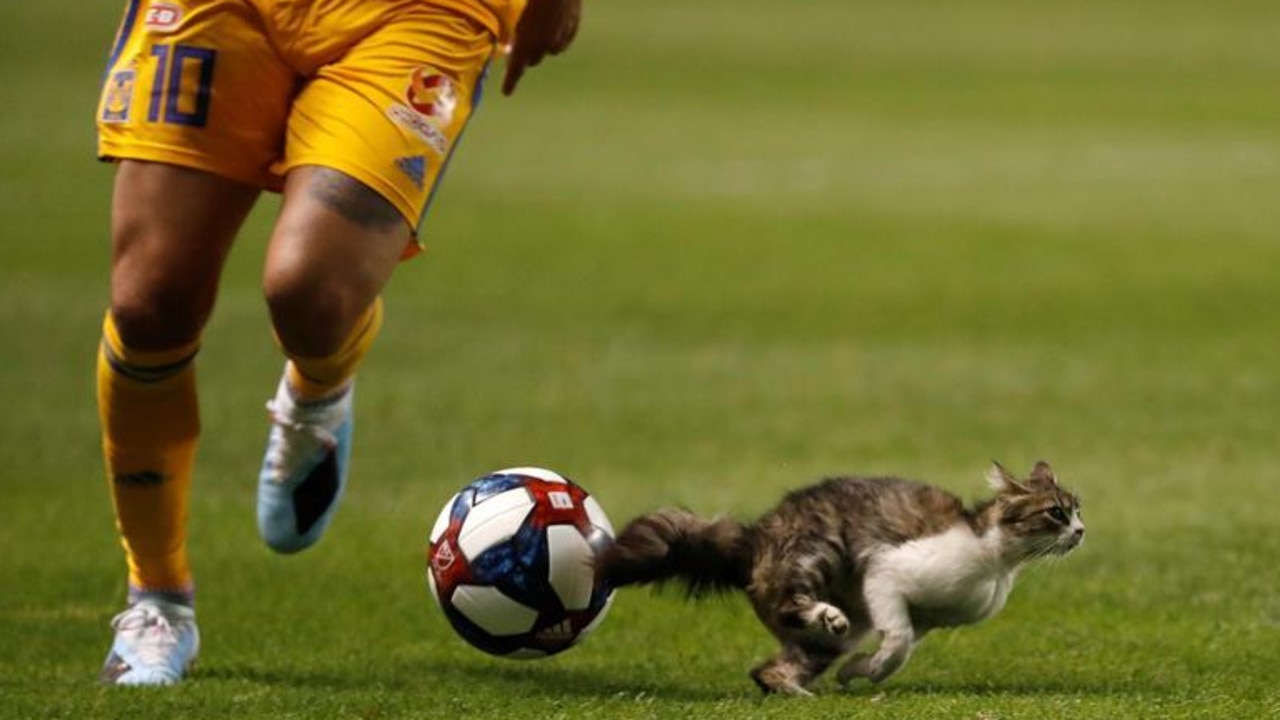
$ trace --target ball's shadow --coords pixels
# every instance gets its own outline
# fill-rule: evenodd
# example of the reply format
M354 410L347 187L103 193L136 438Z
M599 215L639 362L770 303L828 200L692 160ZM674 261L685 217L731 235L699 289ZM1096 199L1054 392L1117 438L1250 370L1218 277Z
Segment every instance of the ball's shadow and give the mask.
M242 665L208 665L197 667L192 671L192 679L251 683L300 689L361 690L375 685L393 691L422 690L422 678L430 678L429 682L458 681L482 696L489 687L497 694L555 698L573 697L603 699L652 697L688 701L715 701L733 698L760 697L755 688L745 681L740 692L668 682L638 681L633 677L610 674L597 668L576 668L559 665L554 661L519 662L476 661L454 662L430 666L428 673L418 664L411 671L390 666L368 674L282 667L266 668ZM672 676L678 675L678 669L672 669Z
M557 664L553 660L524 663L462 663L440 668L440 674L465 680L469 684L482 686L488 684L501 686L507 692L519 687L520 694L551 697L617 698L658 697L668 699L690 701L714 701L737 697L758 697L756 689L748 684L744 686L741 693L726 692L722 689L682 685L673 679L679 675L678 668L671 668L672 682L637 681L634 676L613 675L598 668L577 668Z

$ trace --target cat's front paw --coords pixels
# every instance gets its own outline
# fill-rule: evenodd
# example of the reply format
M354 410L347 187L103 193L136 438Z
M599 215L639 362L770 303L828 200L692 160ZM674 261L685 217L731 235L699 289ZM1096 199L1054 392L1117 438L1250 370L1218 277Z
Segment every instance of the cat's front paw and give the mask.
M822 629L827 630L827 633L834 635L838 638L845 637L845 634L849 633L849 618L845 618L845 614L838 609L835 605L826 605L818 615L818 619L822 625Z
M841 610L827 602L815 602L804 615L804 622L809 628L816 629L839 638L845 637L845 633L849 633L849 620Z

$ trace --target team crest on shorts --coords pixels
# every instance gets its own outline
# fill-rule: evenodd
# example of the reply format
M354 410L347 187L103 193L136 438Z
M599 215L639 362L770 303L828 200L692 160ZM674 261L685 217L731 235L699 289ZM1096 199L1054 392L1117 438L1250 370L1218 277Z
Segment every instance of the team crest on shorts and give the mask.
M441 126L451 125L458 100L458 95L455 83L448 77L428 65L417 69L412 73L406 93L406 99L410 107L420 114L431 119Z
M133 68L114 71L109 77L105 91L101 115L101 121L105 123L126 123L129 119L134 86L135 72Z
M182 22L183 16L183 11L182 7L173 3L156 1L149 3L145 16L144 25L150 31L156 33L167 33L176 30Z
M405 102L392 104L386 111L388 116L398 124L414 133L440 156L446 155L451 141L445 130L452 124L459 99L457 85L452 79L429 66L422 66L411 74L404 95Z

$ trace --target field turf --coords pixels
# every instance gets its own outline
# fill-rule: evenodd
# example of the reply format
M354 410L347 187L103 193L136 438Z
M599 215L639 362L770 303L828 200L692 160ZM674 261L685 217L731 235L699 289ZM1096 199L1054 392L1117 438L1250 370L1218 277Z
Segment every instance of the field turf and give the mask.
M205 651L187 684L158 692L102 688L94 682L125 587L98 452L91 366L107 289L109 168L93 162L92 110L118 3L0 3L0 236L0 716L19 718L1103 718L1280 718L1280 127L1280 5L1273 0L1081 0L1065 3L1001 0L589 1L578 46L532 72L513 100L491 93L469 131L425 230L431 250L399 271L388 291L388 325L361 378L353 484L328 538L308 554L280 559L261 547L253 527L254 480L267 422L262 407L281 369L258 290L264 238L277 201L266 197L231 259L200 363L204 433L190 523ZM523 664L487 658L456 639L423 590L423 539L440 504L469 478L509 464L542 464L573 476L597 495L616 522L667 503L750 518L788 489L830 473L900 473L977 497L991 458L1023 471L1042 456L1083 496L1090 538L1073 558L1023 575L1003 615L976 627L929 636L903 671L882 686L842 691L827 678L813 700L761 699L744 672L774 648L740 597L688 607L677 595L624 591L595 637L560 658Z

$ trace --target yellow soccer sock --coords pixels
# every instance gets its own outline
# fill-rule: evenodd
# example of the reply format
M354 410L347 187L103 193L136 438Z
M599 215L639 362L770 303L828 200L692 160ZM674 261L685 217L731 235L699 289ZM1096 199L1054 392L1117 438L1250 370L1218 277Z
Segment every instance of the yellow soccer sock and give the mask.
M325 399L344 387L354 375L358 367L372 346L381 329L383 318L383 304L380 296L362 314L347 338L337 351L330 355L318 358L304 357L288 354L290 361L287 367L287 381L297 400L304 403Z
M125 348L109 312L104 323L97 365L97 391L106 467L118 528L128 564L131 589L141 591L191 594L192 582L186 547L187 508L196 448L200 427L193 360L199 348L199 340L167 351L141 352Z

